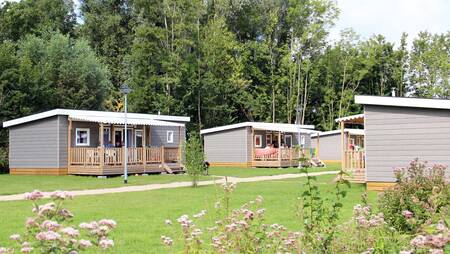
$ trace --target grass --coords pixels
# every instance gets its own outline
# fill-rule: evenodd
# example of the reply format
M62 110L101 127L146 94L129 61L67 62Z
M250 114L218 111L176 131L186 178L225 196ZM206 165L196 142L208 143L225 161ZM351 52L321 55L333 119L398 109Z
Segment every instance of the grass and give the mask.
M208 174L213 175L227 176L242 177L265 176L284 174L300 173L300 169L296 168L250 168L228 167L211 167ZM333 171L336 171L340 169L340 163L331 163L324 167L314 167L310 169L310 172Z
M16 175L0 174L0 195L16 194L25 192L36 189L43 191L51 191L63 189L66 190L73 190L96 189L104 188L123 187L123 178L119 177L110 177L106 179L99 179L95 177L85 176L22 176ZM266 176L293 173L300 173L299 168L249 168L227 167L210 167L209 175L222 176L247 177L260 176ZM148 184L178 182L190 181L189 176L181 174L175 175L164 175L156 174L147 176L129 176L129 185L144 185ZM311 172L328 171L338 170L341 164L335 163L323 168L311 168ZM210 176L202 176L200 180L208 180L214 178Z
M100 179L96 177L86 176L26 176L5 174L0 176L0 195L14 194L27 192L36 189L43 191L66 190L98 189L103 188L123 187L124 186L122 177L111 177L104 179ZM189 175L179 174L172 175L166 174L155 174L157 175L141 176L129 176L128 185L141 185L159 183L166 183L175 182L190 181ZM213 179L211 177L203 176L201 180Z
M90 221L95 219L110 218L118 221L118 226L113 236L116 245L110 253L166 253L160 242L160 235L174 235L164 224L164 219L171 219L175 221L180 215L187 214L191 215L205 208L210 212L205 219L211 226L215 220L213 213L213 205L220 195L221 191L218 186L206 186L197 188L183 188L127 193L111 194L92 196L81 196L66 202L66 207L75 214L74 223L76 225L83 221ZM266 223L280 223L286 226L291 230L298 230L300 226L295 214L298 198L305 188L305 178L238 184L237 189L232 198L232 206L237 207L259 195L264 196L264 206L266 210ZM24 201L15 201L11 202L0 202L0 210L4 216L0 216L0 246L11 243L6 239L13 233L22 232L25 218L32 215L30 202ZM351 217L353 205L360 201L360 196L365 190L364 186L356 184L348 191L348 195L343 202L343 208L341 214L343 221ZM335 176L328 175L317 177L319 187L323 197L333 199L331 192L334 185L330 183ZM376 194L371 192L368 199L374 202Z

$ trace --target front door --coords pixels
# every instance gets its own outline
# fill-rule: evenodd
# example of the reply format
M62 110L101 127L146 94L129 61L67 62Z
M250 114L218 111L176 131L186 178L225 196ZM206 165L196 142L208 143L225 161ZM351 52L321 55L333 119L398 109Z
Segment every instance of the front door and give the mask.
M123 143L122 132L123 134L122 130L115 130L114 133L115 137L114 141L115 139L115 144L113 144L117 147L121 147L123 145L122 141Z

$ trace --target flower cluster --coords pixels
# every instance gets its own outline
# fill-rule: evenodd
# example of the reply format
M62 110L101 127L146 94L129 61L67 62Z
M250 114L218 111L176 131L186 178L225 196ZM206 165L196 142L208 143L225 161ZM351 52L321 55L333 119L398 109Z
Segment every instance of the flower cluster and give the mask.
M25 224L26 231L23 235L17 234L10 235L10 240L14 241L21 253L30 253L36 250L43 253L66 253L75 254L82 250L97 246L103 249L110 248L114 246L113 240L107 238L112 229L116 228L116 222L108 219L103 219L97 222L85 223L81 223L79 228L87 231L87 232L93 239L80 239L81 234L80 230L66 223L74 216L71 212L63 208L62 204L64 200L74 198L71 193L63 191L54 191L47 196L53 201L43 204L36 203L47 195L41 192L36 190L25 194L25 199L33 201L33 211L35 217L26 219ZM14 253L14 248L8 248L0 247L0 254Z
M377 227L382 225L385 224L384 217L383 213L373 214L370 206L369 205L363 206L359 204L358 204L354 206L353 215L354 213L354 219L359 227L368 228L373 227Z
M217 202L214 206L217 210L216 213L212 213L211 216L215 214L220 217L215 219L214 225L208 227L204 230L198 227L193 220L200 219L207 215L206 209L201 211L190 218L189 215L182 215L177 220L182 232L185 252L190 253L201 252L210 248L212 253L257 253L262 251L270 253L299 253L299 242L302 234L299 232L290 232L283 226L279 224L266 225L264 222L265 209L261 207L263 199L260 195L257 198L246 203L239 208L228 211L228 199ZM236 184L226 182L221 186L226 197L235 190ZM170 236L162 235L161 240L164 245L170 247L175 243ZM164 224L171 226L173 221L167 219ZM203 244L207 239L210 244Z
M444 253L444 249L447 244L450 243L450 232L443 219L436 224L429 227L424 230L423 234L419 234L410 241L410 245L413 250L409 250L409 253L413 253L414 251L418 252L418 250L422 250L427 251L430 253L439 254Z

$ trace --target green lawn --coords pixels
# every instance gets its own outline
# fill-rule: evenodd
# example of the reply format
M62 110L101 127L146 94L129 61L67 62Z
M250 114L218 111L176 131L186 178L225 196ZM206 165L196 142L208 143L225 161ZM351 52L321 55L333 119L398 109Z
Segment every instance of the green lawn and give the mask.
M216 186L204 186L196 189L192 188L184 188L92 196L81 196L67 202L65 206L75 213L74 224L95 219L110 218L118 221L118 227L113 236L117 246L110 253L165 253L165 249L160 245L160 234L170 234L170 230L164 225L164 219L176 220L180 215L187 214L192 215L202 209L213 210L212 206L221 192L220 188ZM299 230L299 223L296 218L295 209L297 202L297 198L304 189L305 178L278 181L267 181L263 182L239 184L232 200L233 207L238 207L245 202L252 200L258 195L262 195L264 199L264 206L267 210L266 223L280 223L292 230ZM10 234L22 231L25 218L32 215L30 202L24 201L15 201L13 202L0 202L0 212L4 215L0 217L0 246L5 245ZM351 217L353 205L360 201L360 196L364 191L364 185L353 185L344 202L344 206L341 214L343 219L347 220ZM317 177L323 197L332 198L330 191L334 187L331 183L334 176L329 175ZM216 219L209 212L205 219L210 221L209 226ZM375 200L376 194L372 192L368 194L371 201Z
M209 170L209 174L212 175L228 176L241 177L264 176L296 173L300 173L300 169L296 168L251 168L229 167L211 167ZM340 169L341 163L331 163L324 167L314 167L310 169L310 172L331 171L335 171Z
M100 179L96 177L86 176L31 176L11 175L5 174L0 176L0 195L23 193L37 189L42 191L67 190L97 189L102 188L122 187L124 186L122 177L111 177L104 179ZM166 183L173 182L190 181L189 175L179 174L155 174L157 175L141 176L129 176L129 185L141 185L157 183ZM205 177L200 178L203 180L212 179L212 177Z

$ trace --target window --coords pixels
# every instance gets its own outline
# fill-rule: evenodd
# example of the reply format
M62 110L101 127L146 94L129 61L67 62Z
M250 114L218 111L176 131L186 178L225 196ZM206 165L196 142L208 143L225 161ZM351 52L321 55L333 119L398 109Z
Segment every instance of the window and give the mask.
M254 144L255 147L262 147L262 135L255 135Z
M142 130L135 130L135 147L142 147L143 143L143 134Z
M285 145L290 148L291 146L292 148L292 135L285 135L284 141L285 139Z
M305 144L305 136L303 135L301 135L301 145L304 146Z
M90 129L86 128L77 128L76 131L76 146L89 146L90 142Z
M174 141L174 131L167 131L167 143L173 143Z
M111 138L110 129L111 128L107 127L103 129L103 137L104 143L105 145L110 143L111 142Z
M266 134L266 146L268 146L272 144L272 134Z

